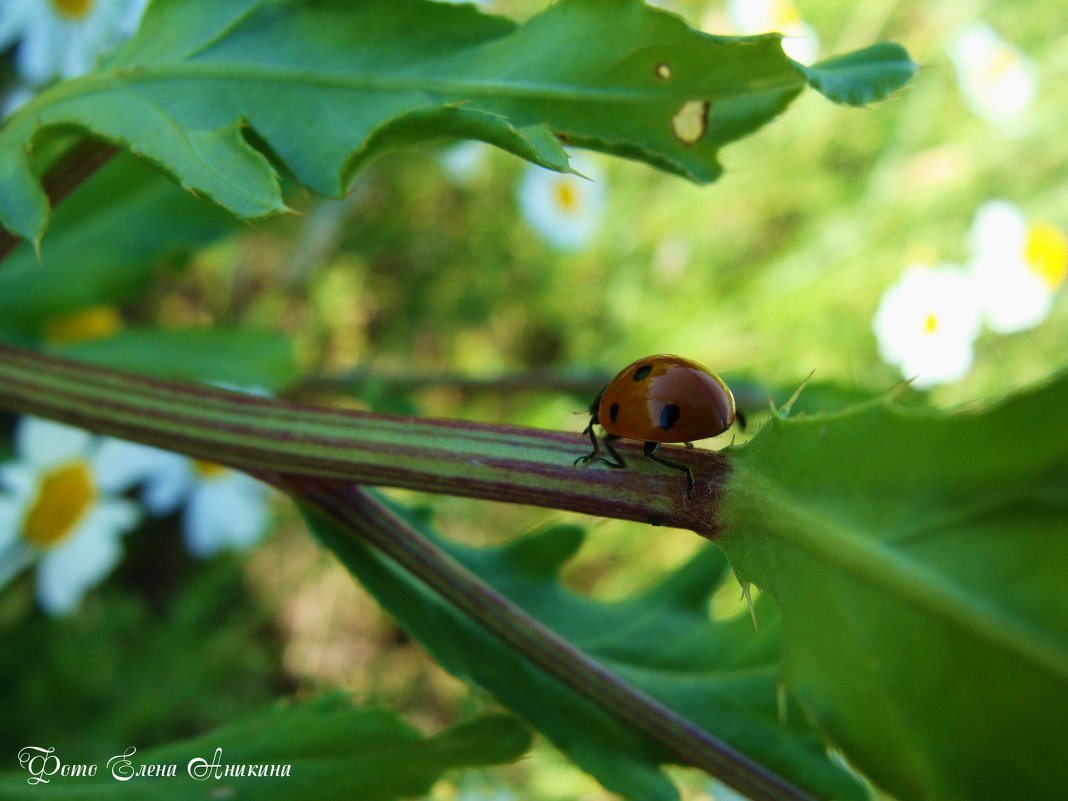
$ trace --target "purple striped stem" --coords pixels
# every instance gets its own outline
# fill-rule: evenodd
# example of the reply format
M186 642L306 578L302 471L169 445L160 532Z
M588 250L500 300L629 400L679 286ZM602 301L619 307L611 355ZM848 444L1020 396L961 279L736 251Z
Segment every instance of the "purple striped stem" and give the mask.
M560 509L688 529L711 539L715 533L718 496L729 472L729 459L714 450L672 448L672 458L691 466L697 482L693 500L686 499L682 476L643 459L637 442L618 446L629 468L617 471L602 465L574 466L574 460L590 451L589 439L577 432L564 432L454 420L411 417L334 409L239 394L207 386L152 379L0 344L0 408L55 419L99 433L157 446L243 470L275 472L301 478L324 478Z

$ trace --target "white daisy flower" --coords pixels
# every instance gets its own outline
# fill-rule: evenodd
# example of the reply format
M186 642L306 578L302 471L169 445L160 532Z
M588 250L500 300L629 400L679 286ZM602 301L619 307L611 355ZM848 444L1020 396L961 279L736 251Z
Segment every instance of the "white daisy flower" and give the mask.
M913 265L906 270L900 280L884 293L873 322L873 329L881 356L886 362L899 368L903 376L919 388L954 382L964 377L970 369L973 358L973 343L981 328L980 310L971 281L963 270L952 265L929 266Z
M119 440L108 440L101 448L100 460L118 476L117 481L126 488L142 484L141 500L153 515L169 515L183 506L181 521L185 545L196 556L206 558L225 550L246 550L260 541L268 525L267 487L244 473L210 462L192 459L156 448Z
M1056 290L1064 283L1068 269L1068 242L1063 232L1053 225L1042 222L1028 223L1020 209L1005 201L996 200L985 203L977 212L970 234L971 260L970 273L976 287L985 322L990 329L999 333L1010 333L1034 327L1045 319L1050 310Z
M31 87L39 87L55 79L70 78L92 71L100 57L131 35L136 29L148 0L1 0L0 5L0 51L17 42L15 61L16 72L22 81Z
M964 103L976 115L994 123L1015 123L1034 101L1037 94L1037 77L1031 62L1015 47L1005 41L988 25L976 21L960 31L950 49L950 56L953 62Z
M604 204L604 191L601 171L593 161L585 157L570 155L571 166L582 175L558 173L533 165L528 166L519 183L517 195L521 213L526 222L543 238L558 249L566 251L578 251L592 240L600 225Z
M123 555L119 539L139 522L140 510L135 504L116 496L115 477L99 461L99 440L83 430L31 417L20 418L15 437L16 460L0 466L0 484L6 492L0 496L0 561L20 566L37 560L37 597L42 608L53 616L74 612L86 591L102 581Z
M819 38L815 30L802 19L792 0L727 0L727 14L737 33L748 35L775 31L783 34L782 47L786 55L795 61L807 65L813 63L819 56Z

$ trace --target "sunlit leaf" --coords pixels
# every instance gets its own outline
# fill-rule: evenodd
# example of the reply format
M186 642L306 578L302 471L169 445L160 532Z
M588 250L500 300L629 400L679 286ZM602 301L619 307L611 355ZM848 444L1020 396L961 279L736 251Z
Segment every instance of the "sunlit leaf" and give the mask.
M280 162L303 184L328 196L344 193L361 164L390 146L437 137L479 138L551 169L568 170L561 141L639 160L700 182L719 176L718 150L776 117L806 85L801 72L782 52L778 34L743 38L715 37L690 29L681 19L633 0L563 0L522 25L463 6L414 0L320 0L156 0L137 35L99 72L60 84L27 103L0 128L0 221L11 232L38 241L48 221L48 203L26 156L40 130L71 126L123 146L170 171L184 188L209 197L242 217L256 217L285 209L272 159ZM815 68L807 80L837 100L876 99L908 79L907 58L899 49L893 65L858 56L852 77L822 77L829 67Z
M834 414L772 419L752 442L730 453L736 469L726 490L722 544L739 575L771 594L784 615L784 680L849 758L901 799L1064 798L1068 766L1063 758L1064 722L1068 717L1068 595L1063 588L1068 566L1068 430L1068 375L1046 385L990 409L953 414L904 408L882 401Z

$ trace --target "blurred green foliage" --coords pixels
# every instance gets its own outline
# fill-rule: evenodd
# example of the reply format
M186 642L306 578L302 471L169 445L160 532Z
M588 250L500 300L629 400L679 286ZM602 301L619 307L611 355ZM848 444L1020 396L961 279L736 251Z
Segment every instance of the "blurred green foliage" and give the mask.
M0 750L14 754L27 745L53 746L72 761L110 756L127 748L165 742L219 726L291 689L291 683L280 669L280 654L269 609L249 599L240 560L227 557L207 565L194 563L183 551L175 530L168 535L159 525L136 534L126 560L107 590L87 600L78 617L51 620L32 613L32 581L22 580L0 595L0 674L6 677L0 688L0 704L8 711L0 725Z

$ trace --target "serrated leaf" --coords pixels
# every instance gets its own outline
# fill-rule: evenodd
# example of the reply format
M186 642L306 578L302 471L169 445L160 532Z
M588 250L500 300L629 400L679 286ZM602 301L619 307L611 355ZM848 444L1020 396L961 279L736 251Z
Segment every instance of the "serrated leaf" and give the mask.
M6 799L60 798L71 801L121 799L171 799L181 801L220 797L241 801L304 798L344 801L386 801L424 794L445 771L454 767L496 764L516 760L529 746L529 732L514 719L497 714L469 721L427 739L389 711L356 709L340 694L301 704L282 704L194 739L128 755L133 772L144 766L174 766L174 776L131 776L118 782L106 764L111 755L99 755L98 773L92 777L52 777L48 784L27 784L28 772L0 774L0 794ZM189 778L188 766L192 759L214 761L216 749L221 749L221 764L239 767L250 765L290 766L288 775L217 777L213 770L200 779ZM84 755L56 754L66 764L92 762Z
M810 85L835 102L851 105L862 105L879 100L907 83L915 74L917 67L903 47L894 43L881 42L858 51L825 60L809 66L794 64Z
M788 729L779 725L776 694L777 622L771 607L760 610L762 630L755 633L748 615L715 623L708 618L708 600L728 571L722 555L710 546L657 586L635 598L611 604L590 601L563 588L556 579L560 569L582 543L582 530L564 525L519 540L503 548L468 549L433 536L423 520L413 523L503 594L610 669L787 778L824 797L859 800L867 794L853 778L829 760L819 740L802 723L803 716L794 708ZM634 733L608 713L497 640L385 558L313 516L308 517L313 528L388 611L432 652L446 669L485 688L534 725L607 788L639 801L676 800L677 792L657 766L666 759L659 747Z
M778 35L738 38L710 36L688 28L679 18L645 6L641 0L562 0L522 26L463 6L414 0L319 0L157 0L150 8L139 33L99 72L52 87L15 113L0 130L0 222L13 233L38 241L47 222L48 203L26 159L40 130L72 126L125 147L170 171L182 186L209 197L242 217L253 217L284 210L277 177L260 144L304 185L329 196L345 192L359 166L391 145L436 137L479 138L550 169L567 170L567 158L558 140L638 160L697 181L713 181L721 171L716 157L721 146L754 130L779 114L805 85L796 65L783 55ZM860 59L847 96L862 94L869 100L896 87L887 75ZM840 94L841 80L807 78Z
M1063 799L1068 773L1063 753L1068 706L1068 513L1068 430L1068 375L1046 385L981 412L948 413L900 408L885 400L836 414L773 420L749 443L731 453L736 468L725 493L723 546L739 575L769 592L783 612L785 633L784 680L853 762L901 799Z
M285 387L297 377L297 369L293 341L282 332L235 328L143 329L129 328L107 338L50 347L49 351L88 363L106 365L143 375L217 383L276 391Z

